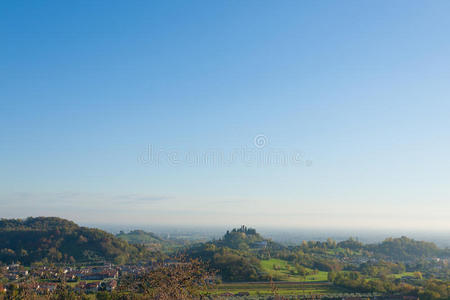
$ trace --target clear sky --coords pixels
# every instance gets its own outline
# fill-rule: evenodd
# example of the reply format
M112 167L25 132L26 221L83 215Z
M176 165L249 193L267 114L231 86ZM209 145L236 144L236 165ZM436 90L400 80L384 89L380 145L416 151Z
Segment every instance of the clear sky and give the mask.
M240 224L288 227L383 228L450 230L450 1L111 1L1 1L0 6L0 217L59 216L87 223L205 225L211 224L231 226Z

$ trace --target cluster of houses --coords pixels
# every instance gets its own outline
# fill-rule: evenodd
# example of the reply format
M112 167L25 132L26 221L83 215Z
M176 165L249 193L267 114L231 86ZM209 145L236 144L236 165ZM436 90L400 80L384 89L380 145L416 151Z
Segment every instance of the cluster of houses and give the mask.
M86 293L94 293L98 291L112 291L117 288L118 280L120 274L137 274L146 271L146 267L130 265L118 266L111 265L93 266L89 266L77 268L69 267L62 268L43 266L38 266L26 268L18 264L13 264L6 266L0 266L0 278L6 279L8 283L0 286L0 293L7 291L8 286L12 285L34 291L41 294L51 293L55 290L61 282L65 282L73 287L75 291Z
M98 291L106 291L110 292L116 289L117 285L117 280L113 279L108 279L110 280L96 281L90 282L82 281L78 283L75 287L75 291L79 292L90 293L95 293Z
M2 272L8 280L9 281L13 281L19 279L19 278L27 276L29 272L21 266L18 264L13 264L6 266Z

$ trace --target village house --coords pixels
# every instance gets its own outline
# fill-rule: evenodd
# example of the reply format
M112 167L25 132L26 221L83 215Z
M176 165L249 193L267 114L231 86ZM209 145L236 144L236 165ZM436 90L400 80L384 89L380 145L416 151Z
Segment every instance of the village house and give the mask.
M81 279L84 280L103 280L109 278L118 278L119 274L117 270L107 269L109 270L104 270L90 273L81 275Z
M117 285L117 281L113 279L114 280L110 280L101 282L100 287L99 289L110 292L116 289Z
M20 277L18 273L7 273L5 277L10 281L13 281L19 279L19 277Z
M37 290L41 293L51 293L55 291L57 287L57 283L51 282L43 282L42 284L41 282L37 288Z
M18 270L20 268L20 264L11 264L7 266L6 269L9 270Z
M87 282L83 281L80 282L76 285L74 289L75 291L80 293L85 291L86 290L86 286Z
M88 293L96 293L98 291L100 284L100 282L90 282L85 285L85 291Z

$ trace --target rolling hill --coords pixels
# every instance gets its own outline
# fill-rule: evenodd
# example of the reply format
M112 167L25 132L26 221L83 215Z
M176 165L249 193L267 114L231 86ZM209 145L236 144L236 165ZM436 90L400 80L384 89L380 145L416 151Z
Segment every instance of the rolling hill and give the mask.
M111 234L101 230L92 228L82 227L69 220L53 217L41 217L33 218L32 217L25 219L0 219L0 261L5 263L20 262L26 265L37 262L83 262L106 261L120 264L123 263L148 258L155 255L142 246L136 245L132 245L125 241L118 238Z

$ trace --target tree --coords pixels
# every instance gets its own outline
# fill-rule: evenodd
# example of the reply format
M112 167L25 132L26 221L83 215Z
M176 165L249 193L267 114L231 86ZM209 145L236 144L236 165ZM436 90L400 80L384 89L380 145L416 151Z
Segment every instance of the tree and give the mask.
M336 273L332 271L330 272L328 272L327 278L328 276L328 281L333 282L334 282L334 281L336 277Z
M415 273L414 271L414 277L418 279L422 279L422 273L420 271L416 271Z
M138 292L143 294L146 299L173 300L172 299L186 300L195 299L201 299L209 287L213 286L214 273L208 271L202 262L196 259L185 262L181 259L179 262L168 265L161 264L152 270L141 275L128 277L123 280L120 289L125 292Z

